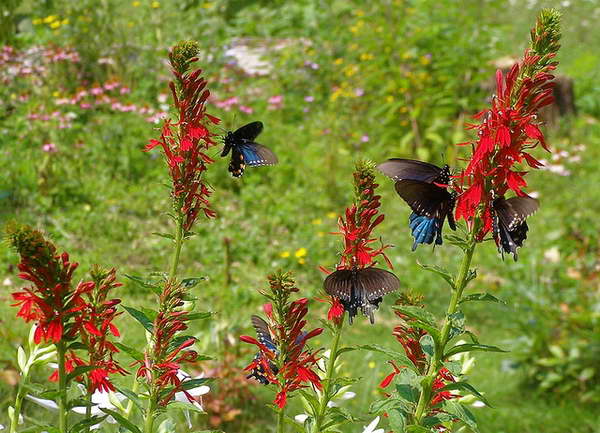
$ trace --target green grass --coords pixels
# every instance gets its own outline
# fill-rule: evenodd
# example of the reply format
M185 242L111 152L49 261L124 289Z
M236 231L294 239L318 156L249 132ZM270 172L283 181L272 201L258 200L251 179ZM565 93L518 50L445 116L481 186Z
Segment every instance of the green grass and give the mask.
M264 299L256 291L266 285L265 275L280 268L293 270L302 296L317 297L324 279L317 266L334 266L340 246L339 238L327 234L337 229L335 217L352 201L351 175L355 159L364 156L379 162L391 156L406 156L410 148L399 143L407 130L395 117L385 127L377 108L387 92L399 96L398 89L390 89L363 102L349 99L330 101L330 87L346 79L329 62L348 51L335 38L352 39L347 29L357 18L341 1L321 10L322 2L298 2L301 6L273 10L261 1L244 8L232 1L186 12L164 3L158 11L126 4L115 13L115 28L131 38L131 45L116 53L119 68L112 70L133 86L133 100L154 104L157 93L165 90L164 47L179 38L198 38L214 54L234 36L311 37L323 43L310 58L322 65L317 75L305 77L296 65L304 62L289 54L269 53L280 70L265 78L233 75L233 84L213 86L219 100L238 94L256 109L253 115L211 110L222 117L226 128L259 118L266 124L260 141L275 150L281 163L273 168L248 169L240 181L229 178L225 159L210 167L207 180L216 188L212 200L219 217L211 221L198 221L197 236L183 247L181 276L209 276L197 289L197 309L217 311L215 321L194 327L202 351L223 359L225 352L236 352L235 366L242 369L253 356L251 349L227 343L251 332L249 316L258 312ZM142 275L167 268L172 250L168 241L150 234L173 230L165 213L170 206L163 161L139 150L158 132L136 115L105 112L80 119L72 131L60 131L26 121L26 114L56 89L74 84L58 72L26 106L18 106L14 112L3 109L0 121L0 223L13 218L43 229L81 265L78 278L94 263L117 267L126 287L120 291L125 305L148 305L155 301L146 293L123 278L124 274ZM549 304L584 302L582 293L596 282L574 278L568 270L596 261L594 249L577 253L597 241L600 130L592 106L584 105L584 116L564 121L550 132L550 143L564 151L581 143L587 146L580 163L566 163L572 174L566 178L545 171L529 174L530 190L540 192L541 209L530 220L530 232L516 264L508 257L503 263L491 241L478 246L474 260L480 275L469 291L489 291L508 302L508 306L484 304L466 307L468 325L484 343L510 348L509 354L478 354L472 383L490 399L495 409L474 409L483 432L508 433L598 432L600 418L595 407L578 403L577 399L521 387L523 371L512 367L519 354L520 325L528 315L529 297L543 296ZM396 247L388 253L403 287L424 294L426 304L441 318L449 297L448 290L431 274L420 270L416 262L456 267L458 251L446 245L434 251L422 246L412 255L407 208L394 192L392 183L379 177L385 220L376 231ZM10 292L21 286L15 274L16 256L2 244L0 251L0 295L0 424L7 425L6 408L12 401L17 346L25 340L28 326L14 319L15 309L10 306ZM592 48L600 32L576 27L585 2L574 2L565 12L565 34L561 70L571 73L585 89L592 89L598 56ZM502 39L488 56L520 51L536 11L507 8L501 11L466 2L473 32L480 23L491 35L499 29L510 35ZM358 396L347 403L350 410L369 423L368 405L380 394L376 386L390 369L377 354L352 352L345 359L341 373L363 378L353 388ZM268 390L251 384L256 399L243 401L238 418L219 427L230 433L275 431L272 414L264 405L273 398ZM463 117L435 112L423 147L433 162L441 162L440 153L455 155L447 144L464 140ZM399 347L390 333L395 321L390 309L395 297L388 296L377 314L377 324L370 326L362 320L344 331L343 344L374 343ZM109 47L121 42L118 31L79 43L89 58L97 56L103 42ZM27 25L15 42L24 47L54 38L51 32ZM119 319L126 343L141 346L145 336L128 316ZM50 156L50 171L42 171L41 143L56 141L61 151ZM268 111L266 98L281 93L286 97L284 110ZM311 323L315 328L326 313L324 304L311 303ZM204 67L212 78L227 73L220 58ZM25 416L40 420L49 416L41 409L26 402ZM150 32L137 32L126 26L130 15L139 27L146 16ZM22 12L34 17L64 12L59 6L31 14L26 2ZM74 27L57 36L63 42L74 41L82 27ZM561 262L550 263L543 254L554 246L561 251ZM330 18L339 14L339 24L327 26L312 14L318 12ZM385 13L358 1L355 8L362 7L384 22ZM315 94L316 101L307 114L301 111L306 94ZM231 239L231 268L226 268L224 239ZM377 38L364 39L364 50L378 52ZM382 87L367 76L351 78L375 89ZM84 62L92 77L102 80L105 73ZM208 428L208 415L195 418L195 428ZM308 250L303 265L293 255L300 247ZM483 107L486 102L470 94L479 106L468 106L467 114ZM49 370L36 371L36 381L44 382ZM327 346L330 338L325 334L312 344ZM38 181L47 174L50 186L44 190ZM301 413L300 404L292 402L290 414ZM385 71L391 78L400 72L389 65ZM160 17L167 23L180 22L158 30ZM105 11L100 9L91 14L100 22ZM371 141L360 144L358 138L368 132ZM418 49L419 55L436 46L432 43ZM248 90L257 87L260 95L253 100ZM86 143L81 149L73 146L78 139ZM225 281L228 270L234 276L230 284ZM482 73L489 69L482 54ZM444 137L439 144L432 131ZM358 424L347 431L362 431Z

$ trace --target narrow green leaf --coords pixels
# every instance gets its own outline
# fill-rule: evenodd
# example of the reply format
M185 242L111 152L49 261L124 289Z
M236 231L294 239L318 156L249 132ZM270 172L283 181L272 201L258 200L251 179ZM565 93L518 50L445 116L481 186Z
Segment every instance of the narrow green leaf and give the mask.
M100 408L103 412L108 414L112 416L119 424L121 426L134 433L142 433L142 431L134 424L119 413L115 411L105 408Z
M304 424L301 424L297 422L292 418L286 415L284 419L284 420L288 425L292 426L297 433L305 433L305 431ZM307 429L306 431L311 431Z
M373 351L378 352L385 354L389 357L396 361L401 366L406 366L410 369L418 373L418 371L416 367L408 357L403 353L397 352L378 345L359 345L358 348L365 350Z
M123 306L127 312L143 326L147 331L152 333L153 331L153 324L151 320L141 311L131 307Z
M100 368L99 366L77 366L72 372L67 375L66 380L68 384L71 380L72 380L78 376L82 375L90 371Z
M160 294L161 292L160 288L158 283L150 280L147 280L141 277L132 275L124 274L123 273L124 276L138 285L143 288L145 288L150 289L157 294Z
M354 346L347 346L340 349L338 349L337 354L336 356L340 356L339 355L344 353L353 351L358 349L358 347Z
M476 420L472 413L468 409L458 402L454 400L446 400L443 405L443 410L464 422L470 428L477 433L479 432Z
M439 425L445 422L450 421L454 418L453 417L447 414L443 413L437 413L436 415L432 416L427 416L423 418L422 422L423 426L429 429L437 425Z
M430 429L426 428L422 426L414 425L409 425L408 427L407 425L405 432L408 433L429 433L431 432Z
M428 332L433 338L435 342L439 344L441 335L439 330L434 326L418 320L415 320L410 322L410 326L414 328L419 328L424 330Z
M141 361L144 359L144 354L136 349L126 345L122 343L116 342L115 345L117 347L126 353L134 359L134 360Z
M180 388L184 390L189 390L200 386L213 381L213 378L196 378L198 379L193 379L185 381L180 385Z
M459 335L462 335L465 331L465 318L463 312L459 310L452 314L448 316L448 321L449 319L451 325L449 334L448 341Z
M471 294L463 297L460 301L460 303L461 303L472 301L483 301L500 303L506 305L506 302L488 293L474 293L476 294Z
M495 346L484 345L482 344L461 344L451 348L444 356L444 360L456 354L466 352L476 351L499 352L508 352Z
M69 350L87 350L87 345L86 347L83 343L76 341L69 344L68 349Z
M192 313L187 315L187 319L191 321L194 320L201 320L209 318L215 313L212 312L200 312L196 313Z
M190 339L193 339L195 343L197 340L197 338L191 335L182 335L175 337L169 344L169 350L173 350L177 348L186 341Z
M158 311L149 308L143 307L141 307L141 311L146 315L151 322L153 322L156 318L158 315Z
M371 404L369 409L369 413L374 414L380 414L389 411L393 409L397 409L408 412L411 411L414 405L410 402L401 398L397 398L392 397L386 398L376 401Z
M421 347L423 351L429 358L433 357L435 349L435 344L433 339L431 335L424 335L419 341Z
M173 235L168 233L153 232L152 235L158 236L161 237L168 239L173 240L175 239Z
M101 416L94 415L94 416L85 419L77 423L70 428L70 433L79 433L83 431L87 431L91 427L98 424L106 419L109 415Z
M435 316L423 308L416 306L408 306L396 305L391 308L409 317L420 321L432 326L435 326L436 322Z
M314 414L318 413L319 409L319 402L315 396L303 390L300 390L300 393L303 398L309 406L309 409L312 409L312 414Z
M185 287L189 289L190 289L194 287L202 281L208 280L207 279L207 277L193 277L189 278L186 278L181 280L181 284Z
M450 285L452 289L455 289L455 286L453 277L447 270L436 265L426 265L418 262L418 265L422 267L422 268L426 270L434 273L440 276Z
M476 396L482 400L488 407L492 407L483 395L473 387L473 386L466 382L455 382L447 385L443 387L440 391L446 391L457 390L466 391Z
M191 403L187 402L177 401L171 401L168 405L169 410L170 409L181 410L193 412L202 414L206 413L204 411Z
M138 394L128 389L120 388L118 388L118 391L127 397L140 411L144 411L144 406L142 401L138 395Z

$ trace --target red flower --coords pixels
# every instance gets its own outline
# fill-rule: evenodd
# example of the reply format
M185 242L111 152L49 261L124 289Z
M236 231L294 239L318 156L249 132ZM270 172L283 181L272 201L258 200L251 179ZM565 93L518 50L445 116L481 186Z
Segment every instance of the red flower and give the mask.
M384 378L384 380L378 385L382 388L386 388L393 380L395 376L401 372L401 369L393 362L395 361L388 361L392 366L394 370L394 371Z
M197 53L197 46L191 43L179 43L170 54L170 61L177 84L170 82L174 104L179 114L177 122L173 123L171 119L166 119L163 124L160 140L151 139L143 151L149 151L159 146L162 148L169 170L172 182L171 194L175 205L184 215L184 229L189 232L200 212L204 213L207 218L212 218L217 215L211 208L208 199L212 192L202 178L202 174L207 170L208 165L215 162L206 152L216 144L212 139L215 135L208 130L209 125L220 123L219 119L206 113L205 103L210 95L206 80L199 75L203 72L200 69L189 71L190 65L198 60L194 53Z

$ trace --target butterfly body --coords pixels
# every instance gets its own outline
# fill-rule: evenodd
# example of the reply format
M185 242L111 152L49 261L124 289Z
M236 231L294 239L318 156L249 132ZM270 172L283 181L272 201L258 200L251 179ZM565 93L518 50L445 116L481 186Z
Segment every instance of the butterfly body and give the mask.
M325 280L324 285L325 291L329 294L338 298L349 315L350 324L360 308L364 315L369 317L371 323L374 324L374 311L379 307L384 295L389 293L398 289L400 285L398 278L392 273L382 269L370 267L370 268L343 270L337 270L328 276Z
M227 132L223 139L224 147L221 156L225 158L231 151L231 159L229 164L228 171L235 177L241 177L247 165L253 167L271 165L277 164L278 160L276 156L269 148L254 141L263 130L263 124L259 121L255 121L243 126L236 130Z
M441 168L429 163L421 161L397 158L393 158L377 166L380 171L395 181L395 188L398 194L409 206L413 212L409 218L409 223L414 239L412 250L416 249L419 244L442 244L442 229L446 218L451 229L456 231L456 226L453 214L456 195L446 189L450 181L450 169L447 164Z
M522 197L514 197L507 199L503 197L498 197L494 199L491 210L492 214L492 228L493 236L499 251L504 255L504 253L512 254L515 261L517 260L517 248L521 247L525 239L527 238L528 226L525 219L537 211L539 204L537 200L527 196Z

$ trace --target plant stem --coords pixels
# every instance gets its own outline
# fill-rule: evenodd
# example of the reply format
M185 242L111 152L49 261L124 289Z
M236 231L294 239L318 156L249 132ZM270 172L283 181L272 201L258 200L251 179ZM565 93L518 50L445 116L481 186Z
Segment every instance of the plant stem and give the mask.
M450 330L452 325L450 317L456 312L458 304L461 300L463 291L466 286L471 262L476 244L471 234L468 245L464 251L464 255L456 276L454 280L454 288L447 311L444 324L441 331L439 346L437 345L426 375L422 382L422 387L418 403L415 411L414 422L416 425L420 425L431 399L432 393L432 385L438 374L440 368L443 364L443 355L449 339Z
M26 377L22 377L22 379L19 383L18 389L16 397L13 415L11 419L10 429L10 433L16 433L21 411L22 402L23 400L24 388L23 384L27 379Z
M285 408L281 408L278 413L277 424L277 433L282 433L284 432L285 412Z
M124 417L129 420L129 417L133 408L133 402L130 398L129 400L124 413ZM137 392L139 387L139 383L135 377L134 378L134 382L131 390L135 395Z
M156 404L154 396L151 393L149 400L148 407L146 413L146 417L144 427L144 433L153 433L154 417L154 413L156 408Z
M169 275L169 279L172 279L176 277L176 275L183 243L183 230L184 216L181 210L181 199L176 201L177 210L177 214L175 236L175 247L173 255L172 262Z
M320 403L319 409L315 416L314 433L320 433L322 427L327 406L330 400L331 383L333 378L339 343L344 322L344 316L342 316L338 325L335 326L335 332L331 350L326 369L326 377L322 397Z
M59 391L58 401L59 411L59 433L67 433L67 391L66 370L65 365L66 351L65 342L61 341L56 344L58 361L59 385L58 383Z
M87 401L88 405L86 407L86 419L90 419L92 415L92 393L88 391L87 397ZM84 430L88 433L90 432L90 427L88 427Z

